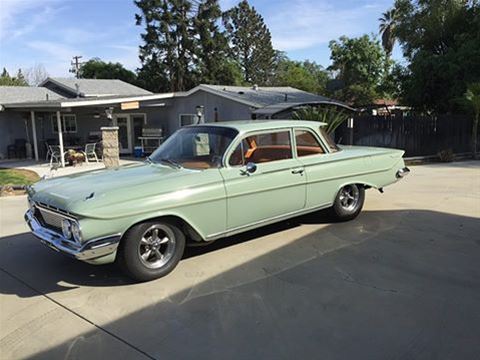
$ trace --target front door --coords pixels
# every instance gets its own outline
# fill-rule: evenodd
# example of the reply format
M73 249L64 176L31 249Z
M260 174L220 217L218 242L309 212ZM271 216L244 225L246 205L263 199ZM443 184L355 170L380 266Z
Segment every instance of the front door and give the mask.
M281 130L248 135L242 140L231 154L225 167L220 170L224 179L227 196L227 231L235 231L245 227L277 218L290 213L294 213L303 209L305 205L305 188L306 184L303 165L293 157L291 134L289 129ZM257 167L255 172L247 173L246 168L246 163L254 163Z
M113 125L118 127L118 139L119 137L120 154L131 154L133 151L131 131L132 131L131 120L129 115L115 115L113 119Z

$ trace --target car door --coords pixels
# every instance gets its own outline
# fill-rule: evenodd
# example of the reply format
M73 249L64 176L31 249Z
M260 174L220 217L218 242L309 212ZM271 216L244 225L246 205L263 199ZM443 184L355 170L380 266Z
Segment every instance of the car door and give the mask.
M300 162L294 158L292 146L292 132L289 128L277 130L251 133L246 135L234 144L233 150L227 157L226 166L221 169L221 173L224 179L227 198L227 230L233 230L264 222L270 219L301 210L305 207L305 183L304 170ZM254 172L247 171L247 164L251 167L257 167Z
M327 146L323 144L320 138L312 129L306 128L294 128L295 150L296 156L304 168L305 172L306 186L306 208L319 208L329 206L335 197L337 188L336 186L339 168L337 162L333 161L332 154L327 150Z

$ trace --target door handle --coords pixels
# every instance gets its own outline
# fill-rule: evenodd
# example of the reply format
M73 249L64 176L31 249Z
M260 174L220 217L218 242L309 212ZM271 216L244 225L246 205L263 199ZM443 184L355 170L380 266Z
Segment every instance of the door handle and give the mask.
M296 169L292 169L291 172L293 174L299 174L303 175L304 169L302 168L298 168Z

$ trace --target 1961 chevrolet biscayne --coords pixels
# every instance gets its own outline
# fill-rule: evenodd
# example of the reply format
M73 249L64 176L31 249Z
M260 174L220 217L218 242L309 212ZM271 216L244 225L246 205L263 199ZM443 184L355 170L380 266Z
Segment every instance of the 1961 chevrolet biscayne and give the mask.
M144 163L44 180L37 183L28 190L29 209L25 218L34 235L51 248L88 263L99 264L116 261L134 279L144 281L164 276L174 269L182 257L186 241L207 242L302 214L326 208L339 220L354 219L362 209L366 189L375 188L380 189L399 180L409 172L404 163L402 150L335 145L322 128L323 124L318 122L278 120L258 120L204 124L184 127L177 131L150 156Z

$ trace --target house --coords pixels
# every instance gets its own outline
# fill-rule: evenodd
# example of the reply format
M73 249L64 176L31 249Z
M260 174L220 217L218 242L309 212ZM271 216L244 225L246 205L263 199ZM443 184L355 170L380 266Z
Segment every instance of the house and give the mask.
M70 146L82 146L87 142L99 139L101 127L112 125L119 127L119 136L120 150L122 154L132 154L134 147L142 144L142 139L151 130L160 137L164 138L182 126L193 124L199 122L212 122L242 119L273 118L299 105L328 103L342 106L344 105L327 98L289 87L247 87L212 85L200 85L186 92L156 94L119 80L47 78L39 87L0 87L0 158L19 154L8 154L8 145L28 142L32 147L32 154L36 160L44 158L47 152L47 144L57 143L66 148Z
M376 99L370 104L361 107L361 111L370 114L374 116L400 116L408 114L413 109L410 107L401 105L398 100L394 99Z

